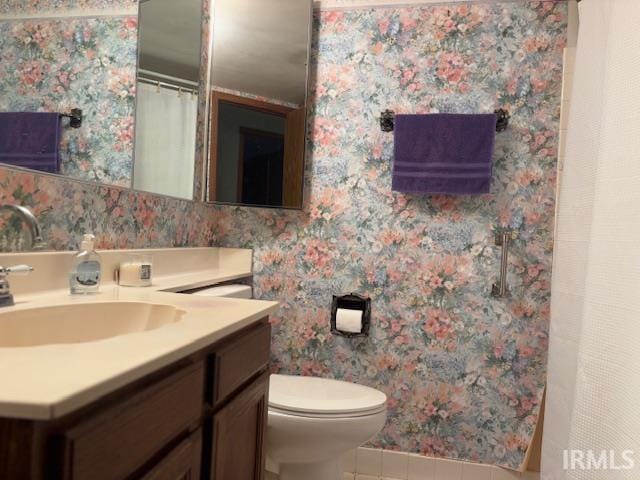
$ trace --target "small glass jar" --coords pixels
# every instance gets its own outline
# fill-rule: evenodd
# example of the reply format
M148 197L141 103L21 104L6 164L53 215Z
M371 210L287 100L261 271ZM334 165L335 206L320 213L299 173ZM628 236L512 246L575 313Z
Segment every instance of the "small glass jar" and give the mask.
M152 285L152 256L147 254L128 254L120 264L119 269L119 286L138 287L147 287Z

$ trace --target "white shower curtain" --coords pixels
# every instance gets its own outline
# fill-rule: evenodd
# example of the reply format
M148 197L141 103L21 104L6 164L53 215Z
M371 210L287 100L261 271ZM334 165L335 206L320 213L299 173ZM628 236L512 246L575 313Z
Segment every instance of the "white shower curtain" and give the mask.
M542 479L640 480L640 0L583 0L580 4L580 25L565 165L561 178L552 290L551 336L548 371L548 392L543 444Z
M194 172L197 110L197 97L187 93L180 94L175 90L162 88L139 82L137 88L136 137L134 173L134 189L189 199L193 198Z

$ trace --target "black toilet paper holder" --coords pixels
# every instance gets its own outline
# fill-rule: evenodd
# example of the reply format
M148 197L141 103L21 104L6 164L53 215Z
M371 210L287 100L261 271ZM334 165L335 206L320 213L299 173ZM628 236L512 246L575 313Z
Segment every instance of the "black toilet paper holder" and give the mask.
M333 295L331 318L331 333L346 337L357 337L368 336L371 322L371 299L356 293L352 293L344 295ZM337 310L340 308L360 311L362 312L362 328L361 332L345 332L338 329L336 323Z

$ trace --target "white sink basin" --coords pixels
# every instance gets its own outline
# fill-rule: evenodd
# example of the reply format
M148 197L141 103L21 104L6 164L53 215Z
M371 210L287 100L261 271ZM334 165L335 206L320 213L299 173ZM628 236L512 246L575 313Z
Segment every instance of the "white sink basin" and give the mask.
M58 344L85 343L128 334L152 330L180 321L185 312L172 306L137 302L105 302L101 303L85 303L26 309L0 312L0 348L27 347Z

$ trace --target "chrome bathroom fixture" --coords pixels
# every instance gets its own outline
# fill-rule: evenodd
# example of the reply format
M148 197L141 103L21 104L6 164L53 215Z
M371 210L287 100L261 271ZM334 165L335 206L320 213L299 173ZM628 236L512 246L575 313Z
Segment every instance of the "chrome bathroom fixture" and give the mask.
M10 275L27 275L33 271L33 267L26 265L19 265L7 268L0 266L0 307L8 307L14 305L14 298L10 291L10 286L7 277Z
M31 241L30 248L33 250L42 250L46 246L43 239L40 226L36 217L27 207L11 204L0 205L0 212L7 211L17 215L26 224L29 229L31 237Z
M495 244L502 247L500 274L498 282L493 284L491 294L497 298L504 298L509 296L509 290L507 281L508 259L510 242L517 238L517 233L510 229L501 229L496 235L495 240Z

